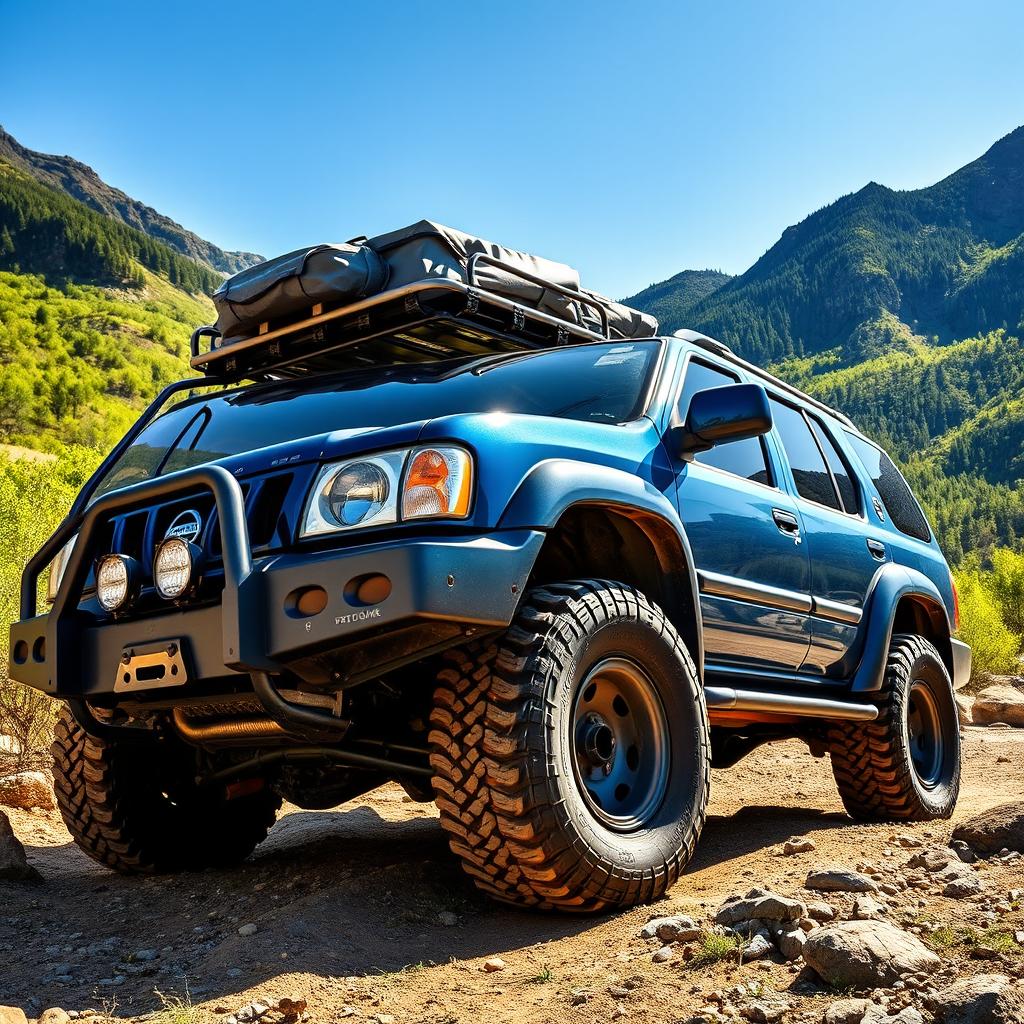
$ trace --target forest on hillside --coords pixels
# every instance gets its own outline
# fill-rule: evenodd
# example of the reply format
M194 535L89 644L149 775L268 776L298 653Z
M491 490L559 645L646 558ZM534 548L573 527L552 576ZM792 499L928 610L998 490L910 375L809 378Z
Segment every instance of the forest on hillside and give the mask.
M140 288L145 284L144 269L158 275L183 292L212 294L223 278L141 231L98 213L61 192L45 187L11 165L0 160L0 269L45 275L51 283L71 282Z

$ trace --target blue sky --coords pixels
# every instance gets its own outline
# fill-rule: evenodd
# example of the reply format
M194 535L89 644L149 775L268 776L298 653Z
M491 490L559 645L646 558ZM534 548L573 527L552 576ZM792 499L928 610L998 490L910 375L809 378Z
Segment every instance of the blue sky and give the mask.
M1018 2L932 3L439 3L198 3L182 0L169 4L0 0L0 123L31 148L75 156L96 168L105 179L222 246L272 254L304 244L380 232L426 216L579 266L588 284L619 297L690 266L741 272L773 244L787 225L872 179L900 189L928 185L976 156L1024 120L1020 43L1024 36L1024 6Z

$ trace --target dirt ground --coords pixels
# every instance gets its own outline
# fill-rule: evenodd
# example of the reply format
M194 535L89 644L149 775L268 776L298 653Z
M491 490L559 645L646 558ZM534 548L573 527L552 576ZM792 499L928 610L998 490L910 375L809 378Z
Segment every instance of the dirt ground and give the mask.
M796 741L760 749L736 767L714 774L711 811L695 860L683 880L658 904L611 916L582 918L525 913L498 906L478 895L449 854L433 805L409 803L400 789L389 786L335 812L307 812L288 807L265 844L241 869L175 877L123 878L108 872L77 851L56 813L12 811L11 822L46 881L39 886L0 882L0 1003L21 1005L31 1018L49 1005L131 1019L162 1007L159 993L197 1007L193 1014L166 1015L168 1020L220 1020L256 999L273 1004L284 996L307 1000L309 1019L414 1022L566 1022L624 1019L652 1022L684 1020L705 1006L709 989L756 980L758 989L787 991L797 977L788 965L767 963L693 968L679 960L660 965L637 932L653 914L686 913L706 920L728 894L760 883L807 899L801 886L808 869L831 865L904 864L912 852L896 845L897 836L946 841L953 825L865 826L853 823L841 810L827 761L814 759ZM1024 796L1024 730L966 730L964 784L954 823L982 809ZM930 896L922 909L915 893L893 904L894 918L914 911L940 922L980 925L986 905ZM981 866L990 894L1024 887L1024 863ZM811 837L817 850L784 858L779 845L794 834ZM1019 902L998 927L1024 928ZM507 965L497 973L484 972L483 962L497 956ZM964 963L965 974L986 969Z

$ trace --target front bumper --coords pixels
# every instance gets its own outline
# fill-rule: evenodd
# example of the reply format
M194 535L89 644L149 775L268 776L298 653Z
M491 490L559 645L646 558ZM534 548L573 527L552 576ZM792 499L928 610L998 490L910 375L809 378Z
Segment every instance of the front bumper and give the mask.
M970 679L972 666L972 652L970 647L965 643L954 638L950 639L953 666L953 685L955 690L959 690L966 686Z
M332 677L346 684L451 643L466 633L508 626L543 541L543 533L531 530L497 531L486 535L417 537L344 549L280 554L252 561L239 484L222 468L207 465L112 493L94 504L79 522L65 523L26 569L22 584L22 619L10 627L10 677L59 698L157 691L238 673L294 671L320 682L325 663L338 666ZM98 528L112 512L145 505L166 494L206 487L213 492L217 505L224 562L224 588L220 605L170 607L166 613L133 620L99 618L78 606L89 566L100 552L92 551ZM41 569L77 528L80 533L51 613L35 616L35 590ZM122 671L127 659L164 648L182 660L185 677L137 678ZM392 584L388 596L371 607L352 603L350 582L368 575L386 575ZM327 606L315 616L297 615L291 595L305 587L321 587L327 592Z

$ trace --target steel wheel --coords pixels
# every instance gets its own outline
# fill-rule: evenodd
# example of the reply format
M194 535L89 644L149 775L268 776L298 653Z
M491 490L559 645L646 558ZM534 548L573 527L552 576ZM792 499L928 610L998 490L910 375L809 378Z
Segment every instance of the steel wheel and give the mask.
M916 678L911 685L907 705L907 721L908 743L913 768L921 784L932 789L941 779L944 755L944 746L941 716L933 693L928 683Z
M648 675L635 663L619 656L603 659L588 672L576 690L572 715L569 719L576 782L590 813L607 828L619 832L632 832L643 828L659 810L667 789L670 766L667 719L661 701Z

